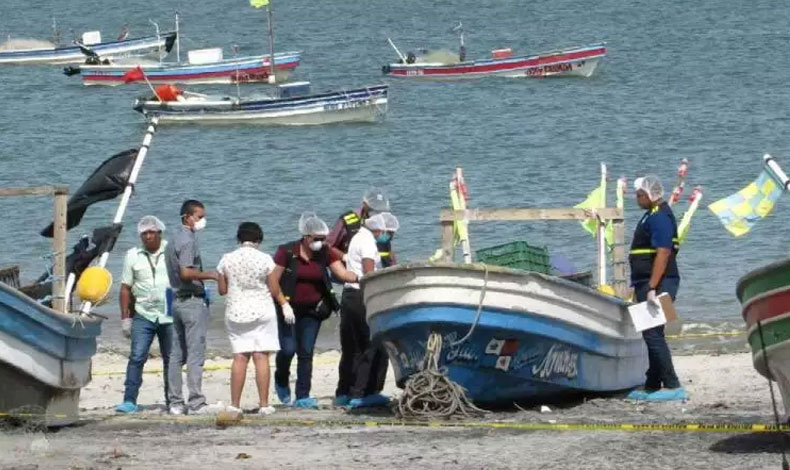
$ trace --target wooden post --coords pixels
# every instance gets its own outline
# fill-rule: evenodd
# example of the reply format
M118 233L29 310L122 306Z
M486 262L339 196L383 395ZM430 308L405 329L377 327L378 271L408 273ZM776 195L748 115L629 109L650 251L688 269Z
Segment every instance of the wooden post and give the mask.
M618 219L613 221L614 239L613 264L613 287L617 296L624 299L627 295L628 289L628 285L626 277L625 233L624 219Z
M453 223L449 221L441 221L441 241L442 257L441 261L448 262L454 261L455 250L454 247L454 236Z
M67 226L67 200L68 190L65 188L56 188L54 194L54 214L53 247L54 254L53 267L53 274L54 278L52 292L52 306L54 310L62 313L66 313L65 296L65 278L66 274L65 269Z

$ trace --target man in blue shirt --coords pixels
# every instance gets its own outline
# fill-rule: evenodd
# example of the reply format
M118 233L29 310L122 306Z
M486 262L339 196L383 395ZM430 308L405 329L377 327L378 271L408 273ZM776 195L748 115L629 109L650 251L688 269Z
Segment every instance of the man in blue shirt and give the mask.
M647 211L640 220L635 229L629 259L631 270L631 279L637 302L649 301L657 304L657 295L665 292L669 294L674 302L679 287L680 279L676 258L678 251L678 241L677 224L670 207L663 199L664 189L657 176L649 175L636 179L634 183L638 205ZM642 331L647 348L649 363L644 390L634 390L628 398L656 401L679 400L687 398L685 391L681 386L674 369L671 354L664 335L664 325Z

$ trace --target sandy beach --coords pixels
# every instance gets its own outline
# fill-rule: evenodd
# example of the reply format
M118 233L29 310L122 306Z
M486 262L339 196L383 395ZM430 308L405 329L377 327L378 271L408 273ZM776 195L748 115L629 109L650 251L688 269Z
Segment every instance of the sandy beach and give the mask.
M137 468L340 468L357 469L418 467L423 468L633 468L649 461L654 468L780 468L780 436L774 433L730 432L634 431L591 429L556 429L561 424L688 424L735 424L772 423L773 417L767 382L753 370L749 353L684 355L675 356L676 367L691 398L683 403L633 403L619 396L591 398L549 407L551 411L541 413L539 402L510 410L498 410L466 427L424 427L387 425L394 417L386 408L359 414L331 407L339 352L329 351L316 356L312 394L319 398L320 409L296 411L283 406L272 396L277 412L267 419L248 414L239 425L218 429L214 418L200 416L172 418L163 412L161 363L157 357L148 361L139 400L145 410L133 416L118 416L113 412L123 393L125 356L107 351L94 357L94 380L82 391L80 424L46 433L23 428L7 429L0 434L0 468L68 468L72 469ZM229 359L216 357L207 361L203 389L210 403L229 402ZM250 368L242 404L248 411L258 406ZM394 395L398 393L390 376L385 392ZM496 428L490 423L503 423L511 428Z

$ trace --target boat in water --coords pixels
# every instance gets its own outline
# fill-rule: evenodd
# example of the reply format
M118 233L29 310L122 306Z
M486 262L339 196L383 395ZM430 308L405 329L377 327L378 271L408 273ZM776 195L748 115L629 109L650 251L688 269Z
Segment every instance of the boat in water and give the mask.
M442 337L441 364L446 368L448 377L466 388L469 397L477 403L500 404L560 397L566 395L615 392L632 388L643 383L648 360L642 336L633 329L625 301L560 277L482 264L438 263L415 263L388 268L371 274L362 279L368 322L373 340L383 344L393 366L397 383L402 387L408 377L420 370L430 333L439 333Z
M785 420L790 416L790 258L761 267L748 273L738 281L736 290L737 296L742 305L742 315L746 324L748 342L751 348L754 368L762 375L777 382L785 408Z
M513 56L510 49L494 50L490 59L465 60L451 54L427 54L423 56L409 55L398 62L383 66L382 70L385 75L392 77L431 80L443 80L468 79L489 76L538 78L575 76L588 77L593 74L606 53L605 43L598 43L585 46L569 48L530 55Z
M18 43L11 41L0 45L0 64L76 64L83 63L87 57L94 56L105 58L110 58L140 55L156 52L162 55L170 51L177 37L177 32L170 32L149 36L105 42L101 42L101 37L98 31L83 34L82 42L67 46L57 47L53 44L49 47L27 47L23 41Z
M134 109L148 117L156 116L160 123L247 124L280 125L316 125L346 122L374 122L386 115L388 85L377 85L360 88L314 94L309 94L309 82L295 82L278 86L274 95L244 98L223 96L215 97L178 90L166 96L152 97L135 100Z
M66 75L80 75L84 85L103 85L116 86L134 81L139 82L145 79L128 80L128 71L139 67L149 82L155 84L173 83L188 84L223 84L269 82L271 71L271 56L262 55L223 59L221 49L206 49L193 52L211 51L210 60L192 59L185 63L172 63L144 62L132 60L109 61L105 64L71 66L64 69ZM275 74L275 82L285 82L300 63L300 52L287 52L274 54Z

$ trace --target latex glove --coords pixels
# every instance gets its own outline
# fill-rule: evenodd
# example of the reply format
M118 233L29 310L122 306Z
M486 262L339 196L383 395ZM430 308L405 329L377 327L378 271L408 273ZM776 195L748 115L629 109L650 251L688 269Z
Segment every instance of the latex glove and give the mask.
M131 338L132 320L132 318L124 318L126 319L122 319L122 331L123 335L127 338Z
M658 307L660 304L657 298L656 291L652 289L648 291L647 298L647 302Z
M283 316L286 324L290 325L295 323L295 316L292 308L289 303L285 303L282 307Z

